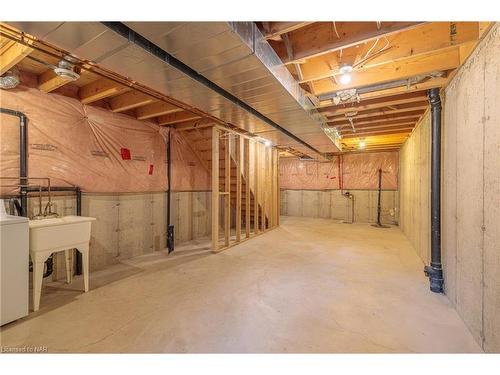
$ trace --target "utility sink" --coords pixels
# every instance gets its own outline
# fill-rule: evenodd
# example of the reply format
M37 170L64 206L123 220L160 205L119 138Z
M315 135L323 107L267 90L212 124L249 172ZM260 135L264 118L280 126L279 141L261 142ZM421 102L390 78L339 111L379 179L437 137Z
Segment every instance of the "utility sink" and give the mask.
M42 219L29 221L29 240L30 254L33 264L33 307L36 312L39 308L44 266L44 263L53 252L65 251L66 270L67 282L71 283L72 277L71 254L74 248L82 254L82 265L84 277L84 289L86 293L89 289L89 282L88 278L89 266L89 244L91 232L91 222L97 219L91 217L73 216L65 216L63 217Z
M88 243L90 239L91 227L91 222L97 219L91 217L73 216L63 216L65 217L43 219L41 220L29 220L30 237L29 240L30 248L30 252L36 252L50 250L54 252L66 249L80 243Z

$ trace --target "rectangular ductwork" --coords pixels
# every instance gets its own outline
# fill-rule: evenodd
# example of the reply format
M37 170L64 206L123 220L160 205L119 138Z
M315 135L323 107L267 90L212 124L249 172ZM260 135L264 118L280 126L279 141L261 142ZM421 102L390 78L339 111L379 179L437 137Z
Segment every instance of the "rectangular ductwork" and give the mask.
M84 22L46 23L42 22L28 23L12 23L16 27L83 59L92 61L103 67L201 110L224 121L271 140L275 144L292 147L316 158L322 153L338 151L336 135L329 132L323 117L315 109L312 103L291 75L253 22L146 22L110 23ZM169 63L168 55L181 62L211 83L231 95L225 95ZM158 47L153 49L144 48L136 34ZM235 97L254 111L250 111L230 98Z

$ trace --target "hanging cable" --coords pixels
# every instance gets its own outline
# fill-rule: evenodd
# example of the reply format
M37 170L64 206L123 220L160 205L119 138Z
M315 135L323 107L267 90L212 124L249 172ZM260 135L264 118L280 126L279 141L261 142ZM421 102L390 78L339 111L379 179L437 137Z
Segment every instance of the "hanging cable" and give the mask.
M338 39L341 39L337 30L336 26L336 22L334 21L333 20L333 25L335 33Z

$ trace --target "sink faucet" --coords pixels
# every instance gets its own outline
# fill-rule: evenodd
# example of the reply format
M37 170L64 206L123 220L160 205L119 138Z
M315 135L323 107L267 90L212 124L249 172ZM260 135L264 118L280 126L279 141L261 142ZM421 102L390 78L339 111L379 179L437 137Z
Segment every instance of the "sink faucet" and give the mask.
M57 213L53 212L52 211L52 203L50 200L46 205L44 209L43 217L57 217L58 215Z

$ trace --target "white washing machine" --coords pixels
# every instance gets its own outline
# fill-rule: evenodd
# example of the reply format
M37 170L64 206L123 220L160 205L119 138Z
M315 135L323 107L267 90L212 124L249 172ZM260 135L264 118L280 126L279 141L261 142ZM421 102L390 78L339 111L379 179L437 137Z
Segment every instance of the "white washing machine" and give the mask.
M0 212L0 305L0 314L1 326L27 315L28 315L29 287L29 226L27 218L18 216L4 215Z

